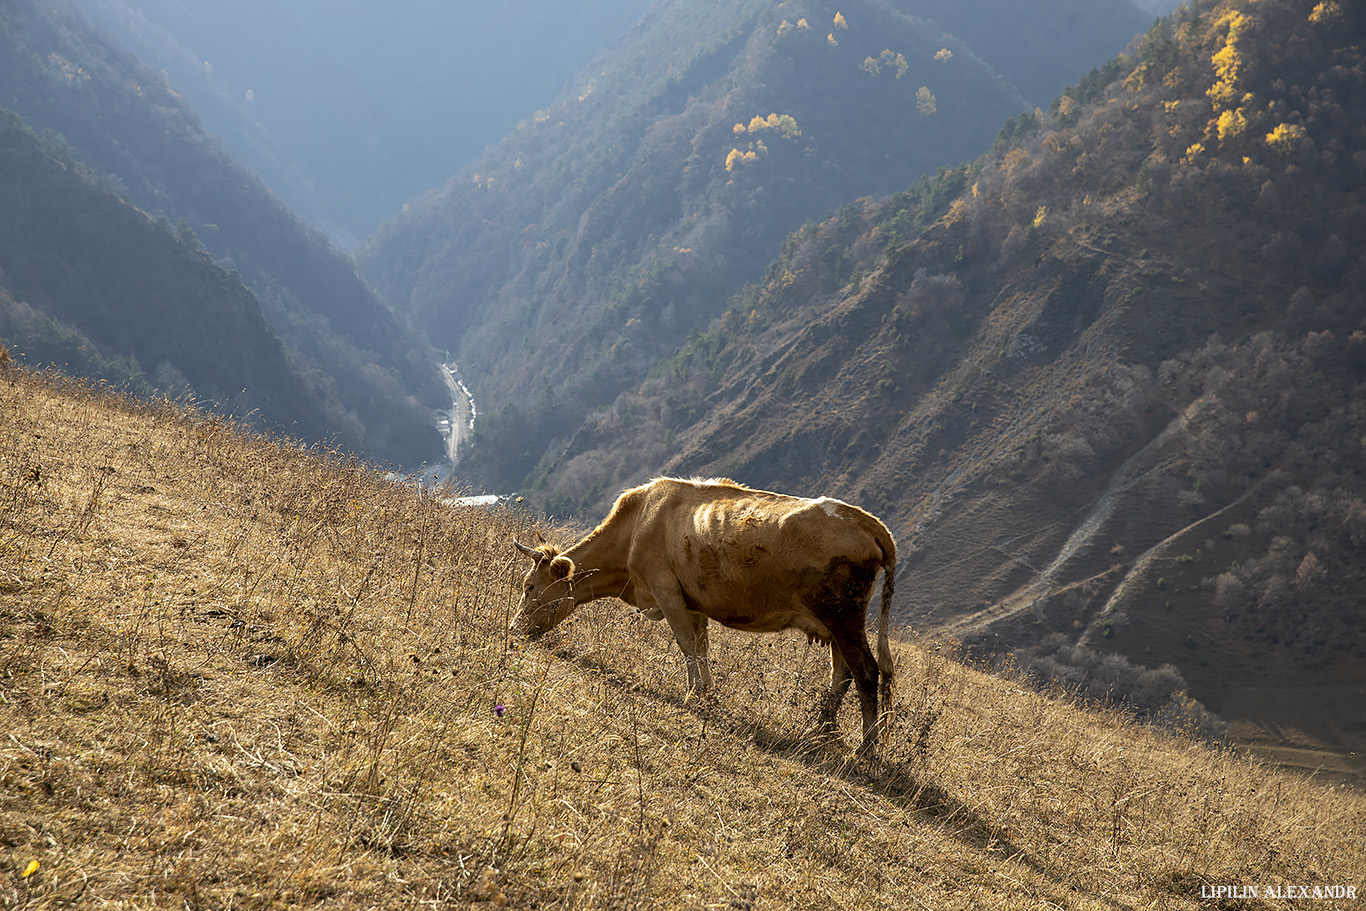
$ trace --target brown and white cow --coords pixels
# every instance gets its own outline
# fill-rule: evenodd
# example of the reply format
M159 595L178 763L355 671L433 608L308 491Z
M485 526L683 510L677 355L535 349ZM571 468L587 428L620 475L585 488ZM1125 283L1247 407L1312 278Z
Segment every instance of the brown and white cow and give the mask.
M701 694L712 684L708 655L708 619L739 630L766 632L795 628L831 646L830 692L820 714L823 729L835 731L834 715L852 679L857 685L863 718L862 752L875 745L879 731L879 673L884 711L889 708L893 668L887 630L897 550L890 532L880 520L856 507L832 498L807 499L750 489L727 479L693 480L661 478L622 493L604 522L565 552L547 543L533 548L513 539L518 550L535 561L524 581L524 594L514 628L536 639L567 618L577 606L604 597L617 597L656 619L666 619L686 660L689 691ZM867 611L878 570L884 572L876 661L864 633Z

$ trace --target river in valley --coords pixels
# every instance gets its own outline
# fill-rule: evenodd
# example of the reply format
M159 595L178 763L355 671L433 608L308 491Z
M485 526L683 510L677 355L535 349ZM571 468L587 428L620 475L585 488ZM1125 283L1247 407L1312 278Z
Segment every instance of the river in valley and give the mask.
M452 404L450 409L437 412L436 422L445 442L446 459L452 467L457 464L462 445L467 443L474 428L477 412L473 398L468 388L461 380L456 363L446 362L439 365L439 369L451 392Z
M455 363L447 361L437 365L451 392L452 402L451 408L437 411L435 415L436 425L444 440L445 460L432 471L424 471L424 475L432 478L439 485L452 480L463 447L469 444L477 416L477 411L473 397L468 387L463 383ZM454 498L451 502L456 505L485 506L497 503L500 497L490 494Z

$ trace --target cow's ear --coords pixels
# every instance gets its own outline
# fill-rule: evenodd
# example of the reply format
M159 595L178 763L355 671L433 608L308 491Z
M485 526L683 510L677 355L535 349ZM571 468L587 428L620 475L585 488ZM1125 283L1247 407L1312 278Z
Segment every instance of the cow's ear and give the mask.
M573 561L569 558L564 556L556 556L550 563L549 567L552 577L556 579L561 579L565 578L573 571L574 567Z

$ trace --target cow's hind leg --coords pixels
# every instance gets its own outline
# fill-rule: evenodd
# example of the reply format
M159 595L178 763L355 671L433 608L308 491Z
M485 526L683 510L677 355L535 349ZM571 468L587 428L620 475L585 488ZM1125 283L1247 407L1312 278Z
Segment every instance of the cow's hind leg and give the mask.
M838 648L848 666L848 673L857 687L863 722L863 740L858 750L864 754L875 746L878 738L878 667L862 629L838 631L831 649ZM849 684L847 679L839 693L840 697Z
M854 563L844 558L836 558L830 562L803 600L813 616L830 630L832 637L832 681L830 701L825 708L830 722L851 680L857 687L863 719L863 739L859 752L866 752L875 745L878 737L878 688L879 669L868 643L864 628L866 608L879 567L877 562ZM845 666L844 674L838 673L841 663Z

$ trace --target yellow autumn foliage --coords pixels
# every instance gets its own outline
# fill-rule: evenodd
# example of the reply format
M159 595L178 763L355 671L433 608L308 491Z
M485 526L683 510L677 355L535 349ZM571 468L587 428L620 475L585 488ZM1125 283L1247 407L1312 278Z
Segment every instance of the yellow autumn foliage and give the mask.
M736 136L759 133L770 130L777 132L785 139L794 140L803 134L796 120L789 114L780 115L772 111L767 117L755 114L747 124L737 123L733 128L733 132Z
M921 86L917 91L917 108L921 114L928 116L934 115L937 111L937 100L929 88L925 86Z
M944 217L944 222L946 226L952 226L962 221L966 216L970 207L970 203L964 198L960 196L951 203L949 210Z
M1221 143L1231 140L1244 132L1247 126L1247 120L1242 108L1231 110L1224 110L1217 119L1216 126L1217 135Z
M1216 27L1227 27L1227 34L1223 45L1211 58L1217 78L1214 84L1206 93L1216 109L1233 103L1238 96L1237 85L1245 64L1243 57L1238 47L1238 42L1241 32L1248 27L1251 21L1247 16L1236 10L1231 10L1217 20Z
M1288 155L1297 149L1305 136L1305 130L1302 126L1295 124L1281 123L1265 136L1265 142L1281 155Z
M1316 5L1307 19L1312 23L1317 25L1332 22L1341 18L1343 14L1340 6L1337 0L1325 0Z

